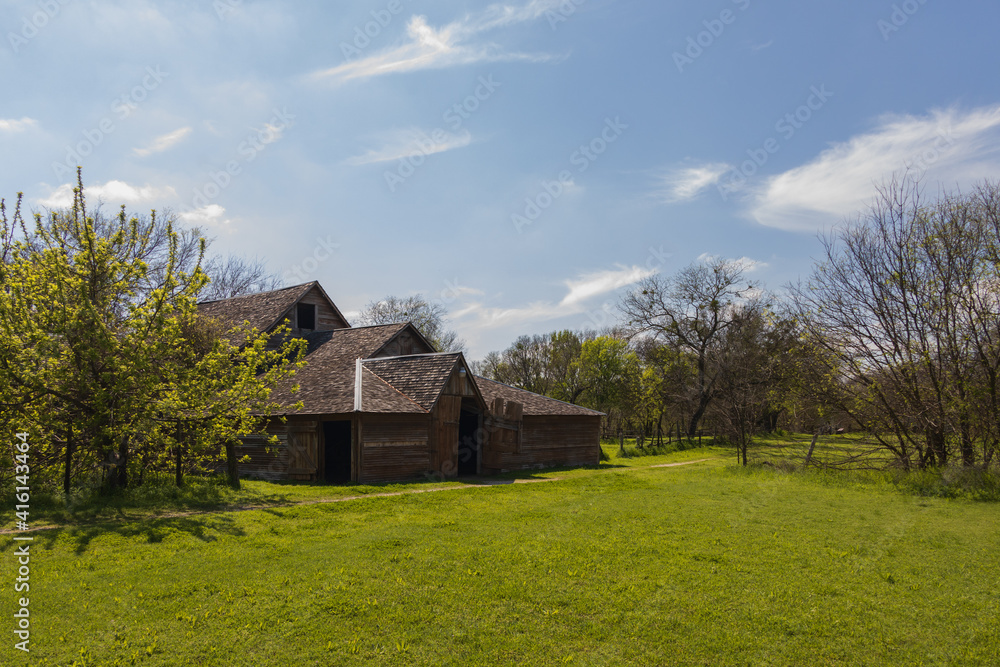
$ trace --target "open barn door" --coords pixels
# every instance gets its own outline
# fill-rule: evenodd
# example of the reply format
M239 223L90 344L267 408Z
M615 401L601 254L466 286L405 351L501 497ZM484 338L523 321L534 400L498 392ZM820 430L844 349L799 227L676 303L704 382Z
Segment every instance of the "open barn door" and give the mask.
M329 421L323 423L324 443L324 480L328 483L341 483L351 481L352 461L352 438L351 421Z

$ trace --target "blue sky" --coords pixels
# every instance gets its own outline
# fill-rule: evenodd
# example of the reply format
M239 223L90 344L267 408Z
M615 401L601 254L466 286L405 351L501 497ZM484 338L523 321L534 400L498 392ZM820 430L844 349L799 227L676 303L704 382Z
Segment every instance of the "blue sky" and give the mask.
M603 326L614 319L614 305L629 286L654 271L669 274L707 255L746 259L752 275L773 289L807 274L820 249L817 233L852 216L871 198L876 183L907 168L923 176L929 194L1000 177L1000 59L995 37L1000 5L964 0L771 1L515 0L508 2L389 0L354 2L4 0L0 6L0 66L6 93L0 100L0 182L8 199L21 190L35 210L67 203L75 165L82 163L91 198L135 211L170 210L216 239L217 248L264 259L291 284L318 279L348 317L373 298L419 293L447 307L473 358L507 346L518 334Z

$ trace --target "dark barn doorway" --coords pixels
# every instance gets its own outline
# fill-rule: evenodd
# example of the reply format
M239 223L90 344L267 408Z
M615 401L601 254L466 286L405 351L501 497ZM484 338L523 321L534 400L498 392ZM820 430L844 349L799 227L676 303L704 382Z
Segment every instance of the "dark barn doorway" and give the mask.
M332 422L324 422L324 480L329 483L351 482L351 438L352 430L350 421L334 421Z
M459 428L458 475L476 475L479 471L479 461L481 449L481 444L479 436L479 414L463 410L460 415Z

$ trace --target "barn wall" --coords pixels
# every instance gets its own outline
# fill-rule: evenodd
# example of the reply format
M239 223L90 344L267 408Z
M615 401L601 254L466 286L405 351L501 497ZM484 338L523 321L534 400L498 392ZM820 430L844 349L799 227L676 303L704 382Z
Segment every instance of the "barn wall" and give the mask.
M239 473L241 478L269 480L274 481L287 479L289 458L288 441L289 436L286 425L276 422L268 426L268 435L277 435L279 442L278 446L268 445L268 436L249 436L241 439L241 444L236 446L236 455L238 459L249 456L249 462L239 464Z
M429 421L426 415L388 415L366 414L361 417L360 441L359 482L377 482L419 478L431 470L431 453L429 445Z
M286 424L275 420L268 427L268 436L252 436L241 439L241 444L236 447L237 457L250 456L249 462L239 464L240 477L249 479L314 481L318 479L319 444L321 439L320 422L308 419L289 418ZM279 445L269 445L267 441L271 434L278 436Z
M508 437L507 443L502 445L492 439L486 448L484 459L484 472L491 472L561 466L598 465L600 457L600 416L538 416L524 415L519 438L512 443Z

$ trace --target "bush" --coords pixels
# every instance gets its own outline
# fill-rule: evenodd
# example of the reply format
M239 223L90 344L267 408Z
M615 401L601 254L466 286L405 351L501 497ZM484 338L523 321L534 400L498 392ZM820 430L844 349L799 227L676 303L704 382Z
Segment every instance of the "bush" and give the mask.
M959 466L949 466L944 468L912 471L897 470L892 472L892 481L898 487L921 496L949 498L958 498L963 497L979 501L1000 501L1000 475L993 471Z

